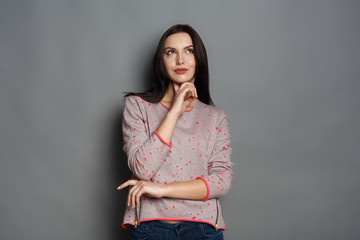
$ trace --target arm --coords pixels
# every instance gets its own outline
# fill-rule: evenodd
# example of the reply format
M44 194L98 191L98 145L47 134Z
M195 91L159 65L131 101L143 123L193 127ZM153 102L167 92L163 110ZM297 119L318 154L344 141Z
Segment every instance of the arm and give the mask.
M177 84L173 83L173 87L174 95L171 108L162 122L158 127L157 132L162 138L165 142L170 142L175 129L178 118L184 113L186 108L191 102L197 98L196 87L191 83L184 83L179 87Z
M200 200L205 199L208 193L207 187L203 180L197 179L193 180L184 182L176 182L168 184L157 184L149 181L137 180L129 180L119 186L117 189L120 190L128 186L133 186L130 190L128 196L128 206L132 205L133 209L136 205L140 206L140 198L143 194L149 197L160 198L165 197L170 198L185 199L196 200Z
M206 201L207 199L218 198L227 194L231 186L232 177L233 173L231 158L230 135L227 120L225 114L221 111L219 114L219 124L215 129L216 133L215 140L215 144L211 155L209 161L209 176L197 177L205 182L204 183L207 185L208 191L208 196L202 201Z
M140 104L141 98L135 97L128 97L125 103L123 115L123 132L124 144L123 148L128 160L128 166L131 171L138 179L149 180L160 166L162 161L166 156L173 145L164 143L160 136L155 132L149 134L145 123L145 119L142 114Z
M216 128L215 144L209 160L209 175L207 176L199 177L195 180L184 182L165 184L156 184L148 181L134 180L129 180L118 187L118 190L122 189L128 186L133 186L129 192L128 199L128 204L134 206L140 204L140 198L142 194L152 197L158 198L165 197L182 199L201 200L206 201L207 199L218 198L224 195L230 190L233 172L232 169L232 163L230 159L231 155L230 137L227 120L223 112L222 111L219 115L220 122Z

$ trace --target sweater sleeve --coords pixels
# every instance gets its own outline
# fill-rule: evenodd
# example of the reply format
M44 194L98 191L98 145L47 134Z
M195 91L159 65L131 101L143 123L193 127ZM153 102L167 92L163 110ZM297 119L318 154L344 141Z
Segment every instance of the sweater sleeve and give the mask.
M215 128L215 142L213 150L208 163L208 176L197 177L205 182L208 192L207 197L202 201L206 201L208 199L218 198L227 194L231 186L232 177L233 171L233 164L231 161L231 157L230 136L228 124L225 114L222 111L220 115L220 120L219 124Z
M127 155L128 165L132 173L139 179L146 180L150 180L156 172L168 154L173 143L166 143L155 131L149 134L147 126L147 119L143 116L147 116L145 112L142 113L140 106L141 98L131 96L126 98L123 114L123 124L122 124L124 144L123 149L126 155Z

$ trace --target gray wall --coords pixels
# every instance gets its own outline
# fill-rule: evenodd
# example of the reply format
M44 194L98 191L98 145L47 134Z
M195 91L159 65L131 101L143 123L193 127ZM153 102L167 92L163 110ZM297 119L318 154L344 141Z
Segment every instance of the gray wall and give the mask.
M141 91L146 89L151 79L151 59L160 36L167 28L176 23L188 23L194 26L202 37L208 50L213 101L228 115L231 130L235 173L232 190L222 201L227 228L226 239L276 240L299 239L360 239L360 191L360 111L360 47L360 1L273 0L219 1L215 0L151 1L80 0L76 1L8 1L0 2L0 151L1 162L0 169L0 239L107 240L124 239L128 232L120 228L126 194L115 190L129 175L121 148L120 118L123 104L122 97L124 91Z

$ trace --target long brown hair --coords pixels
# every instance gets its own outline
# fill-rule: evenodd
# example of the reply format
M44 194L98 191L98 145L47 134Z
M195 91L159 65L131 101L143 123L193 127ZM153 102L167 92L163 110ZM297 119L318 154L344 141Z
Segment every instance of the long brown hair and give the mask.
M128 92L125 96L136 95L140 97L149 102L154 103L160 102L164 95L169 84L170 80L165 69L163 61L163 54L165 41L167 37L173 34L183 32L189 34L192 40L194 48L194 53L196 64L195 76L195 80L194 84L197 90L198 99L205 103L210 105L214 105L212 101L210 96L209 85L209 78L208 63L206 51L205 47L200 37L196 31L190 25L184 24L178 24L169 28L162 36L158 44L153 61L153 69L155 76L154 80L153 87L145 92L141 93Z

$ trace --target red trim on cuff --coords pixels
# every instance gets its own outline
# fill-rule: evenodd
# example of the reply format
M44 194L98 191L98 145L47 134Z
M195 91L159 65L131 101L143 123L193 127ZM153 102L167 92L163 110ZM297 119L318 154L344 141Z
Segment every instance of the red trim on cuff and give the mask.
M172 145L172 141L170 141L170 144L165 141L155 129L154 132L163 143L170 147L174 146Z
M201 201L205 201L204 202L208 200L210 193L210 189L207 182L205 178L201 177L197 177L196 179L199 179L203 180L206 185L207 189L207 196Z

